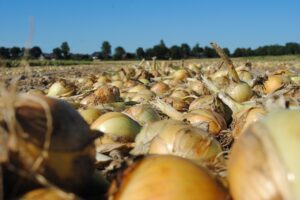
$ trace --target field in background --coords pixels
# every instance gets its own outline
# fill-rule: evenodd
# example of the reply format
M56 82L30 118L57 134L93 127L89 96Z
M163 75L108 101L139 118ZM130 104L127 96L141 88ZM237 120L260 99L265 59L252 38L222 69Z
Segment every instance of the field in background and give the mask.
M59 77L77 76L106 72L114 71L119 68L126 65L131 65L140 63L140 61L74 61L70 60L66 61L60 60L62 61L46 61L49 62L56 62L57 66L48 66L43 64L43 66L38 66L38 62L45 62L43 61L30 61L35 62L35 66L30 67L31 76L36 77L53 75ZM271 70L275 68L291 68L298 71L300 68L300 54L295 56L274 56L256 57L252 57L234 58L232 59L236 67L243 65L247 62L251 62L253 67L258 70L261 69L269 69ZM0 67L0 80L6 80L19 75L23 75L25 73L30 73L23 67L11 67L13 68ZM222 60L218 58L204 58L202 59L192 59L184 60L184 65L188 65L190 63L200 63L204 67L220 65ZM182 65L182 60L170 60L168 61L158 61L158 63L163 63L161 62L170 63L180 66ZM145 61L151 65L152 61Z

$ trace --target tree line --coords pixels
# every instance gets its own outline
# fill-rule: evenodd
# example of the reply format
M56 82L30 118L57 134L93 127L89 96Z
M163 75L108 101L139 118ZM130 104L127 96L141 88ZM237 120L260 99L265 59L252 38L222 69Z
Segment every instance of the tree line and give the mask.
M218 57L214 49L208 46L201 47L198 43L191 47L186 43L182 43L181 45L174 45L170 47L166 46L162 39L159 43L150 48L145 49L141 47L137 48L134 53L128 52L121 46L117 46L112 54L112 49L110 44L108 41L104 41L99 51L89 54L85 54L71 53L69 45L67 42L63 42L60 47L53 48L52 53L43 53L42 49L38 46L35 46L29 49L17 47L8 48L4 47L0 47L0 58L5 59L19 59L24 57L30 59L38 59L42 58L47 59L54 59L58 60L62 59L67 60L90 60L94 59L109 60L117 60L148 59L155 57L158 59L177 59L200 58L213 58ZM300 43L290 42L283 45L267 45L259 47L255 49L247 48L237 48L231 53L228 48L223 48L224 52L233 57L240 57L278 55L291 55L300 54Z

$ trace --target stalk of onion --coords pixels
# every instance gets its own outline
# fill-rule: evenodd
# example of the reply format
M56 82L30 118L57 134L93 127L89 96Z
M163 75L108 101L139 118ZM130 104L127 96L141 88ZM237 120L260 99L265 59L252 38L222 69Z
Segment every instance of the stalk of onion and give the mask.
M112 184L109 191L109 200L128 199L135 200L158 199L165 200L170 199L174 200L191 199L205 199L217 200L228 199L229 195L219 182L205 169L185 159L173 156L149 156L135 163L124 171L119 180L115 180Z
M219 46L215 43L211 43L211 44L218 54L224 61L226 64L228 68L228 72L231 78L232 78L232 82L230 83L229 88L226 89L227 93L236 101L239 102L243 102L249 100L252 96L252 90L250 86L246 83L240 80L237 72L236 71L232 62L230 59Z
M234 199L240 200L265 199L263 200L274 199L300 199L300 167L299 156L300 150L299 146L300 130L299 122L300 118L300 111L282 110L270 114L261 120L249 126L234 144L229 157L228 172L228 177L231 193Z

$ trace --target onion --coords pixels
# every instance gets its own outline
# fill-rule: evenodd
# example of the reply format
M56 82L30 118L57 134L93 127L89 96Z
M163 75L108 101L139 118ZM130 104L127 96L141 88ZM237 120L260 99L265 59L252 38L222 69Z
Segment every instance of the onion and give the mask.
M300 165L299 158L300 148L299 144L300 132L299 119L300 121L300 111L282 110L270 114L261 120L249 126L234 144L229 157L228 172L228 178L231 192L234 199L241 200L250 200L254 199L258 200L262 199L266 200L270 199L300 199Z
M188 75L188 72L187 71L183 69L180 69L176 71L173 73L173 78L178 81L182 81L186 79L187 79Z
M39 189L33 190L27 193L20 198L23 200L62 200L79 200L79 198L74 195L73 194L64 192L64 191L52 188L41 188Z
M237 72L239 76L240 79L244 82L248 83L250 85L251 82L253 78L252 74L247 70L243 69L244 70L238 70L238 72Z
M115 141L129 142L134 141L134 140L136 136L140 131L141 127L138 123L126 115L122 113L116 112L109 112L99 117L91 126L92 129L95 129L104 132L104 134L110 138Z
M141 103L144 102L149 101L155 97L155 93L147 89L143 89L145 90L142 90L134 94L131 99L133 101Z
M193 160L205 165L210 165L215 162L217 157L221 152L221 147L219 143L212 137L206 132L194 127L187 125L180 121L172 120L162 120L146 125L142 130L135 140L136 144L135 148L130 152L135 155L140 154L170 154L179 156Z
M58 81L51 85L51 87L50 87L47 95L49 96L56 97L65 97L70 96L75 92L74 87L75 86L71 85L64 80L63 79L59 81Z
M160 116L159 115L150 105L144 104L140 104L131 107L126 110L125 109L125 113L129 115L132 118L136 120L139 124L144 125L148 123L154 122L160 120Z
M215 135L219 134L220 132L221 131L227 128L226 122L224 118L219 114L213 111L205 109L197 109L199 110L194 110L184 115L185 119L191 123L193 125L202 124L207 125L207 131L212 134Z
M250 86L246 83L241 81L242 82L236 83L238 84L234 83L230 84L229 88L226 90L230 97L234 99L235 101L240 103L243 102L250 100L252 96L252 90Z
M188 110L188 106L189 106L187 102L186 102L182 99L174 97L166 97L168 98L164 98L164 99L167 103L172 105L172 107L178 111L184 111Z
M128 92L132 93L136 93L146 89L148 88L146 86L142 84L139 84L135 86L130 88L128 91Z
M269 76L267 80L264 83L264 93L267 94L271 93L281 88L286 84L288 83L288 80L283 76L285 75L272 75L270 76Z
M100 135L90 131L88 124L82 118L77 111L68 104L63 101L39 95L20 95L17 100L14 106L16 117L18 124L22 127L22 131L18 131L18 153L13 156L12 161L17 163L23 169L31 173L34 168L39 173L46 177L50 181L63 188L72 191L77 191L81 190L92 175L95 150L92 141ZM42 153L46 148L47 156L44 155L43 162L38 165L37 159L41 158ZM13 122L8 121L5 123L9 124ZM74 176L74 171L76 171L76 176Z
M242 133L243 133L248 126L253 123L264 117L267 113L265 109L262 107L256 106L258 107L252 107L248 109L244 110L243 110L235 115L234 119L233 124L232 136L237 139L240 135Z
M88 109L83 109L79 110L80 115L83 117L83 118L89 125L93 123L102 113L99 109L93 108L86 108Z
M96 90L95 92L81 100L81 102L80 103L84 105L91 105L93 106L105 103L110 103L115 102L120 100L120 93L118 88L113 86L108 86L106 85Z
M159 95L162 95L169 91L170 89L170 87L166 84L162 82L158 82L151 87L151 92L152 90L155 94Z
M206 199L217 200L228 199L229 195L219 182L205 169L187 160L173 156L151 156L135 163L124 171L118 182L118 180L114 181L111 186L109 192L109 199L112 200L124 199L137 200L160 199L164 200L167 199L177 200L190 199L208 200Z

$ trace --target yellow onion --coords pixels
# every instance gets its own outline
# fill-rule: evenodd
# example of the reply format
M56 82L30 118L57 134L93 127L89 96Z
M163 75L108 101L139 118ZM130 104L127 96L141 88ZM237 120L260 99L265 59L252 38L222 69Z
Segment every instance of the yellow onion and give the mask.
M183 69L180 69L176 71L173 73L173 78L176 80L181 81L186 80L188 76L188 72L187 71Z
M113 86L107 86L107 85L98 89L93 93L82 99L80 103L86 105L97 105L105 103L110 103L115 102L120 100L120 93L118 88Z
M267 94L271 93L281 88L290 81L283 75L270 75L272 76L268 76L268 78L264 83L264 93Z
M100 83L105 84L111 81L110 80L106 75L102 75L98 77L97 82Z
M205 165L209 165L215 162L217 157L222 151L220 144L211 136L206 132L202 130L186 124L180 121L172 120L162 120L144 126L142 130L135 140L136 144L135 148L130 152L135 155L151 153L149 154L170 154L179 156L193 160Z
M230 97L236 101L236 102L241 103L250 100L252 96L252 90L250 86L246 83L241 81L242 82L236 83L232 83L226 90Z
M238 70L237 72L239 76L240 79L245 82L249 84L252 80L253 78L252 74L247 70L243 69L242 70Z
M300 124L299 126L300 115L300 111L284 110L271 113L261 120L250 125L234 144L229 156L228 171L228 177L230 189L233 199L240 200L252 200L295 199L300 199L300 162L299 158L300 148L299 144L300 134Z
M143 89L145 90L142 90L134 94L131 98L131 100L137 102L141 103L144 102L149 101L155 97L155 96L154 92L151 91L147 89Z
M221 200L229 199L229 196L227 192L219 182L204 168L196 165L192 162L176 156L149 156L135 163L127 168L119 179L113 182L109 191L109 200L116 200L128 199L133 200L147 200L151 199L170 200L194 199L205 200L209 199L212 200Z
M71 96L75 91L74 86L68 83L64 80L60 80L51 85L51 87L50 87L47 95L49 96L56 97L64 97Z
M83 109L79 110L80 115L83 117L83 118L89 125L93 123L102 113L99 109L93 108L85 108L87 109Z
M230 81L227 76L219 76L221 77L217 77L213 79L213 81L217 88L222 89L228 87L230 85Z
M190 81L189 84L189 88L198 95L205 95L209 94L209 91L201 81Z
M116 112L109 112L105 114L104 114L97 119L91 126L91 128L97 130L101 131L107 136L113 140L115 141L128 142L134 141L134 140L136 136L140 131L141 127L138 123L126 115L122 113Z
M112 86L118 87L119 88L123 88L124 84L121 80L116 80L114 81L113 81L109 84Z
M130 93L136 93L146 89L148 88L146 86L142 84L139 84L135 86L130 88L128 91Z
M76 81L79 83L81 89L83 88L87 88L92 87L94 83L92 78L86 77L82 77L84 78L80 78Z
M79 200L79 198L74 195L73 194L64 192L64 191L53 188L42 188L34 190L33 190L27 193L20 198L23 200Z
M21 168L30 173L32 173L33 166L36 161L41 155L46 141L48 141L50 145L47 150L48 154L40 165L36 166L36 172L42 174L46 179L63 188L68 190L77 192L83 188L92 175L95 152L93 140L100 135L90 130L88 125L82 118L77 111L64 101L59 100L40 95L20 95L14 106L18 125L22 127L22 131L17 133L18 139L18 154L15 154L12 159L13 162L17 161ZM74 171L76 171L76 176L74 176ZM13 122L6 121L8 124Z
M147 123L155 122L156 121L160 120L160 116L159 115L150 105L144 104L139 104L131 107L126 110L124 112L132 118L136 120L139 124L144 125Z
M167 93L170 89L170 87L166 84L162 82L158 82L151 87L151 92L152 90L155 94L159 95L163 95Z
M262 107L258 107L252 107L248 109L242 111L236 114L234 118L233 125L232 135L234 138L238 138L240 135L240 134L244 132L249 125L257 121L262 118L267 114L266 110Z
M188 92L185 90L179 89L175 89L177 90L174 90L170 96L173 97L183 99L188 96L189 96L189 92Z
M189 105L188 104L187 102L186 102L182 99L174 97L168 97L163 99L168 103L172 105L172 107L179 111L184 111L188 110Z
M197 125L197 124L201 126L201 124L207 125L207 131L212 134L215 135L219 134L220 132L221 131L227 128L225 119L219 114L213 111L205 109L197 109L199 110L194 110L184 115L184 118L188 121L193 125Z
M32 89L27 92L29 94L33 94L34 96L34 94L43 95L45 94L43 90L37 89Z

